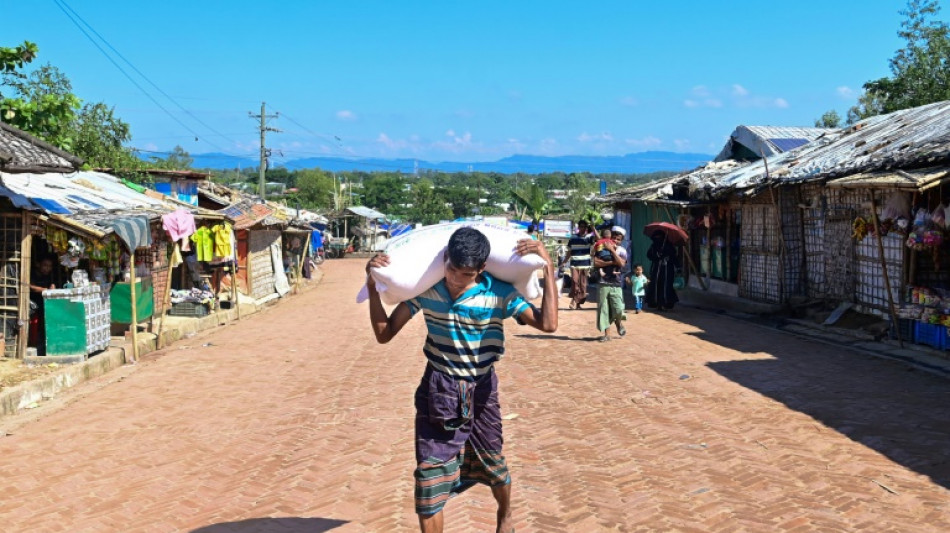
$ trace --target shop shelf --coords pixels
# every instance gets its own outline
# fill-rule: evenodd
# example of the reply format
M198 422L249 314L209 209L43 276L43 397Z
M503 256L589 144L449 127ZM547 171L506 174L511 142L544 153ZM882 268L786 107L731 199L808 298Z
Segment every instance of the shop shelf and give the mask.
M915 327L915 343L924 344L939 349L947 349L950 343L946 326L930 324L917 321Z

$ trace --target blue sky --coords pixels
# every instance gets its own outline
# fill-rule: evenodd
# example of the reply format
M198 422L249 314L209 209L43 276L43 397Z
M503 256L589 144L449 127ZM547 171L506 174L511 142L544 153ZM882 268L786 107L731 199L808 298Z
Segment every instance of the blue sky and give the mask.
M64 0L96 32L173 100L169 100L119 58L113 58L175 118L170 117L130 82L76 27L53 0L2 1L5 24L1 45L14 46L27 38L41 49L35 64L53 63L71 79L76 94L86 101L105 101L132 127L133 147L164 152L179 144L192 153L218 152L255 156L260 138L249 112L259 113L261 101L284 116L269 123L284 132L268 136L268 145L288 159L321 155L417 158L432 161L490 161L514 154L563 155L615 155L652 150L715 154L738 124L808 126L828 108L844 114L865 81L888 75L887 61L902 44L897 35L904 1L810 0L787 2L681 0L576 2L556 1L495 1L467 2L172 0L154 1Z

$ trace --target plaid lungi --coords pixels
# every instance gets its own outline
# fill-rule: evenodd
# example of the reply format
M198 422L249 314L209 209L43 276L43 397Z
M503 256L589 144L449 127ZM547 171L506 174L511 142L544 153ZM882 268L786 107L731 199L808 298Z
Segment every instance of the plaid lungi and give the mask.
M511 483L502 448L503 442L500 406L498 399L497 377L493 369L473 382L458 380L428 366L415 395L416 416L415 423L415 442L417 466L415 473L415 507L418 514L431 515L440 511L451 496L462 492L477 483L495 486Z

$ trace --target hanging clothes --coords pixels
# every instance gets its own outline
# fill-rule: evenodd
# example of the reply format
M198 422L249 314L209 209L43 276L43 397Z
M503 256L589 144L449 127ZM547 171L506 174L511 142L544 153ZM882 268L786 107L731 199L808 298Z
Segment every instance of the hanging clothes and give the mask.
M183 209L178 209L170 213L162 216L163 228L169 235L173 241L181 241L182 251L190 251L190 242L189 237L194 234L196 230L195 221L193 214Z
M215 224L210 230L213 236L214 246L214 256L229 259L233 256L231 243L232 235L232 229L229 223Z
M162 216L163 227L168 233L173 241L178 241L195 233L196 229L195 220L193 214L183 209L178 209Z
M214 242L211 230L205 226L197 229L191 238L195 245L196 257L198 261L210 262L213 258L214 252Z

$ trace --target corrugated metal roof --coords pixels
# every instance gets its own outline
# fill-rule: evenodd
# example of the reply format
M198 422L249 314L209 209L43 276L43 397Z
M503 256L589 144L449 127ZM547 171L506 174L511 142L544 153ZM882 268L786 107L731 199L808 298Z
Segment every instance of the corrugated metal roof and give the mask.
M107 234L112 232L111 221L124 216L145 216L153 220L178 208L187 209L199 218L220 218L219 214L166 198L154 198L131 189L116 177L98 172L81 171L67 174L55 173L0 173L0 195L10 198L17 207L41 212L64 224L72 223L77 226L91 229L90 233Z
M0 121L0 169L7 172L40 171L71 171L76 169L83 163L81 159L14 127Z
M380 219L385 220L389 218L384 214L374 209L368 207L362 206L354 206L346 208L346 210L352 213L365 218L375 219L380 220Z
M126 186L117 178L97 172L81 171L68 174L54 173L0 173L0 178L10 191L28 198L41 210L66 214L73 214L87 211L131 209L141 207L164 206L164 202L134 191Z
M753 194L758 187L775 183L798 183L816 180L827 180L857 174L899 169L906 170L929 167L950 163L950 100L866 119L845 130L841 130L828 134L798 149L757 162L713 181L708 185L713 191L730 190L747 190Z
M730 135L729 139L724 147L714 160L718 162L734 159L755 159L772 156L800 146L836 130L831 129L817 128L765 126L751 126L739 125ZM740 157L740 152L750 154L754 157Z

